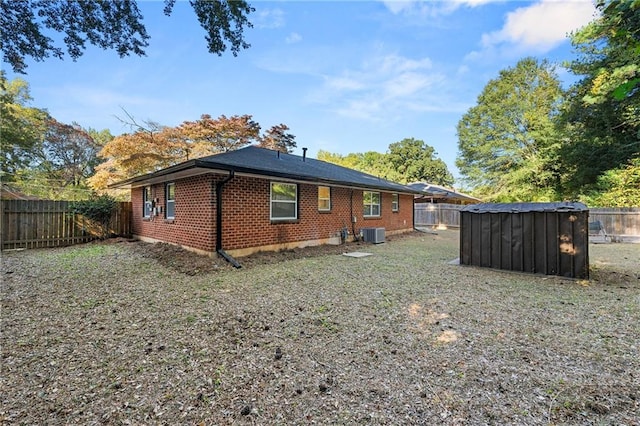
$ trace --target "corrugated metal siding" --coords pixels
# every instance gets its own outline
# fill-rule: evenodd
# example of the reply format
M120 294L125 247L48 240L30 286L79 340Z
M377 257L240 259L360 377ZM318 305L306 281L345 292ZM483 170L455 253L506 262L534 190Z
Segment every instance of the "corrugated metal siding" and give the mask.
M553 206L537 206L521 212L506 205L484 209L477 204L474 209L465 209L461 211L460 264L523 272L578 278L589 278L588 243L588 210L582 205L576 206L575 210L567 209L558 210Z

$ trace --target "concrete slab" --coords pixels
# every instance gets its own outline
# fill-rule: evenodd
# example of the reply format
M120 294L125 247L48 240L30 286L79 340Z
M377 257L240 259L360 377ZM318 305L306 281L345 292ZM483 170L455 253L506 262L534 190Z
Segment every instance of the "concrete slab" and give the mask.
M343 253L343 256L358 258L369 256L373 255L371 254L373 253L359 252L351 252L349 253Z

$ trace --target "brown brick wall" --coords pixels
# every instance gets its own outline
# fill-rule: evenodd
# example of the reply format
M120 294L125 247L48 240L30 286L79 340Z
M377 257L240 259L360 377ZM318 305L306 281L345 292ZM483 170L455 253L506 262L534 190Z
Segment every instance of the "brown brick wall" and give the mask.
M158 202L162 209L161 213L148 219L143 218L143 201L142 188L132 188L133 222L133 233L141 237L149 238L189 247L209 252L215 252L215 188L212 175L201 175L176 181L175 186L175 219L169 220L165 219L165 184L152 185L152 195Z
M298 242L328 239L345 227L352 233L351 216L356 216L355 230L357 234L361 227L384 227L388 231L413 229L413 196L400 194L399 212L391 212L392 194L381 192L381 217L364 219L362 190L335 187L331 188L331 212L318 212L318 192L316 184L298 184L298 219L290 221L271 221L270 216L270 180L243 176L236 176L223 187L223 230L222 241L224 250L234 250ZM169 242L209 252L215 252L215 182L224 179L224 175L203 175L175 181L175 219L170 221L164 220L164 184L153 186L153 194L163 208L162 213L151 220L142 220L142 188L132 189L132 199L134 212L133 233L142 237Z

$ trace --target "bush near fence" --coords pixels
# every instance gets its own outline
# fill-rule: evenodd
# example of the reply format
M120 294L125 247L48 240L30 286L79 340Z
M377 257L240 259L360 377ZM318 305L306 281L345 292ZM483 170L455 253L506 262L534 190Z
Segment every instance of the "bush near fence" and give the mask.
M1 213L0 246L2 250L26 248L56 247L88 242L100 238L102 233L100 226L78 214L73 213L71 207L72 202L66 201L38 200L1 200ZM131 235L131 219L132 207L130 202L119 202L111 220L110 229L111 235L126 236Z
M635 240L640 238L640 207L630 207L626 208L589 208L589 222L599 221L602 223L607 234L617 237L621 240ZM448 228L460 228L460 217L459 210L465 206L461 205L440 203L415 203L415 216L414 221L416 227L433 227L444 226Z

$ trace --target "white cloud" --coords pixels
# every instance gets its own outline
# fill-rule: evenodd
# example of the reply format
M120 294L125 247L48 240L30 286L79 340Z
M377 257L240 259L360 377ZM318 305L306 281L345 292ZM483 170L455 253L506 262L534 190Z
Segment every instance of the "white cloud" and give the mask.
M455 70L450 74L436 68L429 57L409 57L394 53L385 52L384 46L375 45L374 53L359 59L363 53L358 47L341 51L329 46L288 50L286 55L272 54L265 55L256 63L259 67L270 72L281 74L296 74L306 76L318 84L307 88L302 98L306 103L344 117L375 122L392 121L404 115L419 111L464 112L459 102L455 102L452 98L457 86L448 82L448 75L455 76Z
M347 76L338 76L338 77L325 78L325 85L330 88L340 91L354 91L363 89L365 87L362 81L358 79Z
M416 2L412 1L388 0L382 1L389 11L390 11L394 14L398 14L414 8Z
M505 0L451 0L441 1L419 0L381 0L391 13L396 14L431 16L447 15L452 13L461 7L475 7L490 3Z
M387 73L391 72L394 73L429 69L432 67L432 63L429 58L425 58L418 60L409 59L395 55L388 55L381 59L378 59L380 71ZM378 64L374 64L374 66L378 66Z
M302 36L299 34L295 32L293 32L286 37L285 42L288 44L293 44L301 41L302 40Z
M421 90L426 88L433 83L431 76L424 74L410 72L408 73L403 73L386 81L382 86L385 98L395 99L413 95Z
M459 76L464 75L469 73L470 69L467 65L462 65L458 67L457 71L457 75Z
M254 15L252 15L251 21L256 28L267 29L274 29L283 27L285 24L285 16L284 12L280 9L261 9Z
M359 100L348 100L344 105L339 106L334 110L338 114L345 117L369 121L378 116L382 110L379 102L373 99L365 99Z
M322 85L307 96L307 101L323 105L341 116L368 121L389 121L413 111L449 111L453 108L457 110L460 106L447 101L447 77L443 72L433 70L433 64L429 58L409 58L394 54L374 56L363 62L359 67L343 71L336 75L324 75Z
M519 8L507 14L506 21L502 29L482 35L482 47L486 49L507 45L514 47L518 50L531 51L544 54L566 40L568 33L579 28L592 20L596 11L591 1L569 1L543 0L531 6Z

